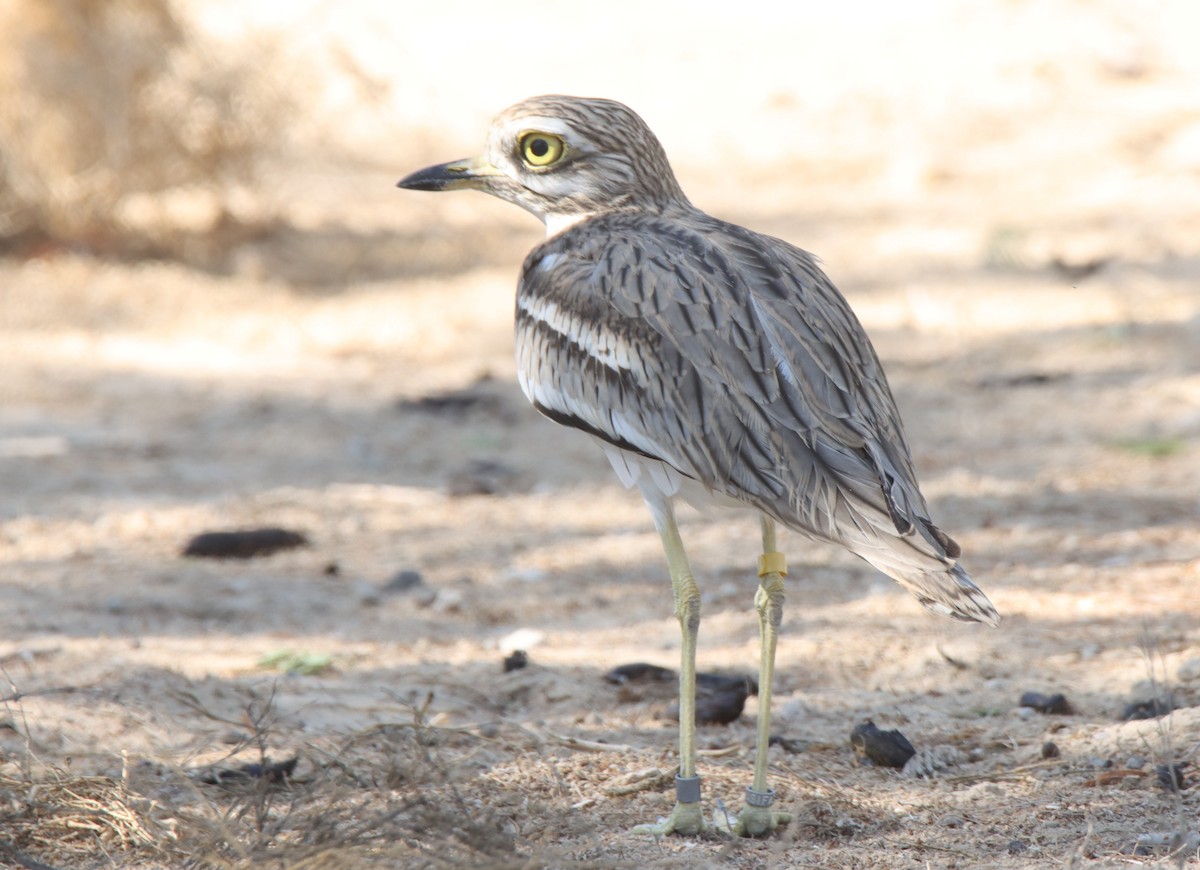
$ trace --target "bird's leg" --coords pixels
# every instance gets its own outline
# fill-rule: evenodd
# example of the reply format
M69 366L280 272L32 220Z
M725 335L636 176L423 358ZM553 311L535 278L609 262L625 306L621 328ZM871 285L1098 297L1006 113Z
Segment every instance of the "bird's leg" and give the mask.
M680 731L679 744L680 768L675 780L677 802L671 814L657 823L640 825L633 829L633 833L659 836L667 834L696 835L706 829L700 802L700 779L696 771L695 723L695 663L700 614L700 593L690 568L669 501L650 504L667 558L675 600L676 612L681 628L681 661L679 687L679 713Z
M791 821L793 815L783 812L773 812L774 791L768 785L768 758L773 677L777 638L782 619L786 565L783 554L776 550L774 521L763 515L762 520L763 555L759 559L759 586L754 600L759 616L761 641L758 704L759 708L755 765L752 786L747 789L745 806L731 826L733 832L743 836L759 836L771 833L780 825Z

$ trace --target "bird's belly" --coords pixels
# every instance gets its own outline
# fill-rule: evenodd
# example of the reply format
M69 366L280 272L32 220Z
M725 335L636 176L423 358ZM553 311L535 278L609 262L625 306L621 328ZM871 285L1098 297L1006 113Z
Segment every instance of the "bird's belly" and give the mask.
M596 437L619 480L627 488L637 487L646 497L667 500L679 498L702 512L707 512L713 508L746 509L749 505L729 496L714 492L700 482L681 473L666 463L616 446Z

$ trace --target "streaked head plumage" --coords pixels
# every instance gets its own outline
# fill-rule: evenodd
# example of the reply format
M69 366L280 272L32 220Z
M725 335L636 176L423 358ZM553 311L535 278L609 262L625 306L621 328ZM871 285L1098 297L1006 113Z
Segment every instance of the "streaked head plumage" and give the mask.
M552 229L597 214L627 211L660 211L687 202L675 178L659 140L635 111L613 100L549 95L529 98L505 110L493 120L482 156L421 170L401 181L399 186L422 189L479 189L519 205L538 216Z

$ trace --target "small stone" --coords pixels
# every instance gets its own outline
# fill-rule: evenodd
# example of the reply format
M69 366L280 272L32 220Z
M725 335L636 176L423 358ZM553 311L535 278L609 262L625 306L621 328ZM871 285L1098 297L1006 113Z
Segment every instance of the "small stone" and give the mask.
M938 819L937 824L942 827L955 828L961 827L965 824L965 820L962 816L955 814L948 814Z
M743 711L746 700L749 694L748 687L745 681L719 690L712 690L697 694L695 705L695 719L698 724L729 724L737 720ZM676 722L679 718L679 708L677 702L673 702L667 709L667 718Z
M806 751L812 742L806 740L787 737L780 735L772 735L769 739L769 746L779 746L786 752L790 754L797 754Z
M302 533L280 528L269 527L243 530L205 532L191 538L181 552L181 556L198 558L245 559L267 556L280 551L309 546L308 537Z
M1093 756L1088 758L1087 762L1088 766L1094 769L1110 769L1114 766L1112 760Z
M1029 707L1019 707L1014 711L1014 715L1021 720L1029 720L1036 716L1036 711Z
M1185 780L1184 771L1188 764L1184 763L1158 765L1156 769L1156 777L1160 786L1170 793L1178 793L1185 788Z
M1008 843L1007 850L1008 854L1013 855L1017 855L1025 853L1029 849L1028 844L1018 839L1013 839Z
M523 650L516 650L503 659L503 669L505 673L509 673L513 671L525 668L529 662L529 655Z
M1176 708L1172 697L1168 696L1164 698L1154 698L1128 704L1123 709L1119 717L1123 721L1143 720L1159 718L1172 712Z
M867 720L855 727L850 736L850 742L856 754L878 765L901 768L916 754L916 750L904 735L896 729L885 731L879 729L872 721Z
M676 672L670 669L642 662L636 662L615 667L606 674L604 678L607 682L617 685L623 685L633 682L674 682L677 678Z
M1061 757L1061 751L1057 744L1051 741L1047 741L1042 745L1041 752L1041 757L1044 759L1051 759Z
M1134 770L1140 770L1144 768L1146 764L1146 760L1139 756L1131 756L1125 763L1126 768Z
M385 583L382 588L383 594L397 594L410 592L424 585L424 580L421 574L417 571L409 569L404 569L393 574Z
M1020 708L1029 708L1037 712L1049 715L1071 715L1074 711L1064 695L1060 693L1045 695L1035 692L1025 692L1020 696L1019 703Z

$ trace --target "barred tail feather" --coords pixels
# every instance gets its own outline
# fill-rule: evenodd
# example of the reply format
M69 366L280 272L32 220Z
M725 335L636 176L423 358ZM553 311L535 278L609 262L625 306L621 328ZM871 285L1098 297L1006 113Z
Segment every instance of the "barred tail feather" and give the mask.
M985 623L992 626L997 626L1002 618L984 592L978 588L967 573L960 565L952 563L941 568L921 568L884 559L871 558L877 554L860 554L869 562L905 587L924 606L933 612L964 621Z
M1001 617L984 592L978 588L964 568L954 559L960 552L959 546L926 520L920 527L930 530L929 537L882 535L870 536L856 533L851 541L844 534L839 542L909 590L922 605L934 612L964 621L981 622L994 626L999 624ZM918 547L916 542L926 543L930 536L940 544L933 553L929 552L932 547Z
M932 571L921 574L910 574L906 576L891 575L913 594L922 605L934 612L964 621L981 622L996 627L1002 618L984 592L978 588L964 569L956 564L943 572Z

